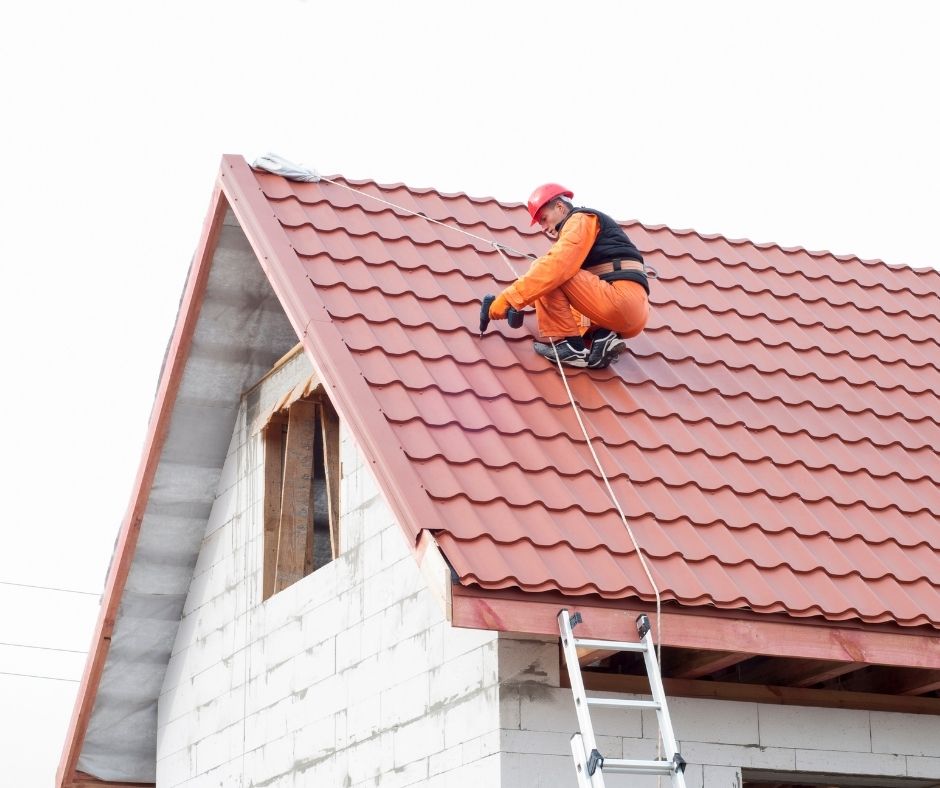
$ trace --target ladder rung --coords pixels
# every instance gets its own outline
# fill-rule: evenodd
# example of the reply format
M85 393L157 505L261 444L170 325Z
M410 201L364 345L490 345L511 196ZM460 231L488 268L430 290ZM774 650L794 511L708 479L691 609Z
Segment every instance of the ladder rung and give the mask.
M660 775L672 775L676 768L672 762L659 760L632 760L605 758L602 767L603 772Z
M646 650L646 645L642 642L628 642L588 639L574 638L573 642L576 648L586 648L617 651L627 651L642 652Z
M662 705L655 701L635 700L586 696L586 700L589 705L626 708L653 709L658 710Z

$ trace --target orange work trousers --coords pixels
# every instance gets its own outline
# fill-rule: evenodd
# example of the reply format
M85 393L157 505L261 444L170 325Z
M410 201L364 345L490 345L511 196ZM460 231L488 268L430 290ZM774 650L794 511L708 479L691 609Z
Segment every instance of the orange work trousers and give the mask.
M540 334L544 337L558 338L583 334L591 327L610 328L626 338L637 336L646 325L649 317L649 302L647 294L642 285L631 280L604 281L594 274L581 269L572 278L534 302Z

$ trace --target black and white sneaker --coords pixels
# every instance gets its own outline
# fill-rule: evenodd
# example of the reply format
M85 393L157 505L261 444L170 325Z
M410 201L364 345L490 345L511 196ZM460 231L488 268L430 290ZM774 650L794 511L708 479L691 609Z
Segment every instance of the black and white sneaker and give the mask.
M567 340L563 340L553 344L540 342L536 341L533 346L536 353L542 356L554 364L558 361L568 366L584 368L588 366L588 352L585 348L577 349Z
M588 356L587 367L592 368L605 368L622 353L626 350L626 343L617 333L611 330L600 329L595 332Z

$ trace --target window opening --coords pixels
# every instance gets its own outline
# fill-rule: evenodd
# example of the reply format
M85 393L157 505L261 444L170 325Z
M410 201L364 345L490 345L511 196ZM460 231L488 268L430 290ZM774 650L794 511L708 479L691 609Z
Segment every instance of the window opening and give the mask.
M263 600L275 594L333 560L339 553L339 420L327 398L319 391L292 403L286 411L274 415L264 428L264 543Z

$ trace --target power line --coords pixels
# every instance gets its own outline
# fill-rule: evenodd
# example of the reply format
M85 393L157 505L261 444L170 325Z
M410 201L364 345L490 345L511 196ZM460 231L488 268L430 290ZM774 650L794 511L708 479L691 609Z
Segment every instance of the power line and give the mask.
M49 591L94 596L100 596L100 592L92 592L68 589L26 584L0 580L0 585L4 585Z
M38 679L53 680L74 683L79 683L79 679L74 679L59 677L47 676L34 674L18 673L0 671L0 675L3 675L19 677L25 677Z
M0 646L4 646L44 650L69 653L85 654L88 652L84 650L78 650L32 645L20 643L0 642Z

